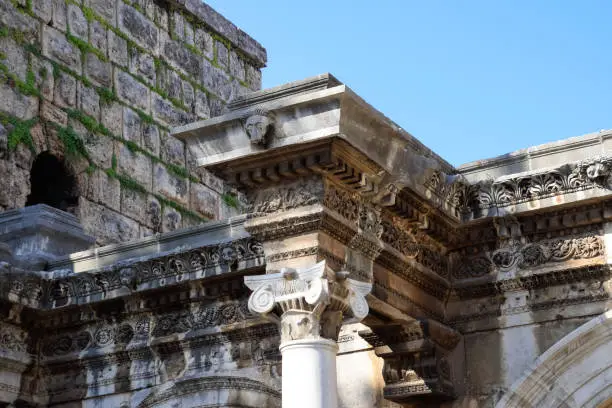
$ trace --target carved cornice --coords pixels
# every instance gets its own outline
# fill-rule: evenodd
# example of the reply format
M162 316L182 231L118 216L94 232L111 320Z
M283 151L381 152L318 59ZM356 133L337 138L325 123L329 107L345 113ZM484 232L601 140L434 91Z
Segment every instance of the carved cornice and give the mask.
M381 325L371 325L368 330L360 331L359 335L375 347L376 354L384 359L383 377L385 381L384 396L388 399L398 402L418 401L423 403L423 399L450 399L454 397L454 388L450 365L447 354L456 347L461 338L460 334L454 330L435 321L429 320L418 320L407 322L392 322Z
M452 277L457 280L461 280L484 277L493 273L506 272L513 270L517 270L537 268L550 263L558 263L574 260L598 258L604 256L604 246L602 238L597 235L589 235L581 237L560 238L531 243L522 244L516 241L508 241L505 247L492 251L469 257L454 256Z
M612 270L610 265L604 264L598 265L589 265L575 268L551 271L546 273L534 274L526 276L489 282L478 284L471 284L453 288L451 292L460 299L470 299L497 295L512 291L529 290L540 289L565 284L580 282L585 282L612 277Z
M444 300L448 296L450 285L446 282L435 278L418 269L399 257L387 251L383 251L380 256L376 259L376 263L380 265L396 275L418 287L424 291L440 300Z
M394 352L403 351L407 351L414 348L406 347L407 343L417 342L425 340L429 340L434 344L441 347L446 350L453 350L461 339L461 335L454 330L434 320L423 319L407 322L391 322L380 325L370 325L369 329L364 331L360 331L359 335L375 347L388 346ZM419 343L418 348L424 347L423 343Z
M578 191L597 188L609 188L612 168L612 157L603 156L566 164L556 168L527 174L522 174L470 184L461 175L448 175L439 170L433 171L431 176L425 181L424 186L451 206L461 213L477 212L481 210L495 207L499 208L558 195L566 194Z
M148 260L118 263L107 269L68 275L64 277L54 278L50 275L20 270L4 263L0 272L0 295L6 299L39 310L48 310L106 300L156 288L184 284L188 281L197 280L224 272L250 268L264 264L263 248L259 242L251 238L245 238L234 241L216 244Z
M479 208L502 207L527 201L594 188L608 188L609 184L610 171L612 167L612 157L597 157L581 161L567 164L551 170L524 175L520 175L505 179L478 183L470 188L470 200L473 208Z
M400 300L394 306L398 309L408 313L413 316L424 317L430 317L440 321L444 320L443 314L432 309L423 304L418 302L392 287L388 283L384 283L374 280L372 294L378 298L387 300L394 297Z
M41 345L41 358L47 364L62 364L76 358L92 366L109 363L114 358L118 361L127 361L150 358L148 346L153 339L161 351L169 352L175 350L194 349L208 345L254 340L268 336L278 336L278 332L273 325L266 324L249 312L245 300L200 305L196 307L184 308L172 312L138 316L116 324L109 324L101 322L86 325L77 331L63 330L61 334L45 337ZM188 333L193 335L188 339L177 341L175 335ZM87 356L81 356L82 351L87 351ZM110 355L104 350L114 350Z

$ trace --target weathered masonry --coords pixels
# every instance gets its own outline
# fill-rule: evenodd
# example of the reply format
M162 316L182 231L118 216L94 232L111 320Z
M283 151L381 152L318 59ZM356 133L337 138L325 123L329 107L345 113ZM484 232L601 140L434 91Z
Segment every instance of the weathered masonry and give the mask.
M611 307L612 132L602 132L536 147L454 168L328 73L263 91L259 71L266 63L265 49L199 0L0 0L0 168L2 172L0 227L0 407L218 408L569 407L612 407L612 316Z

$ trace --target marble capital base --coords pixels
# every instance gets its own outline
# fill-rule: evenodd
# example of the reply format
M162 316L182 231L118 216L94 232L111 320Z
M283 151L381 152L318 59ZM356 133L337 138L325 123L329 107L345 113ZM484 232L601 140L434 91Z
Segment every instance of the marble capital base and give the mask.
M335 341L322 338L314 339L295 340L283 342L280 346L283 362L282 387L282 408L337 408L338 404L336 364L336 357L338 346Z

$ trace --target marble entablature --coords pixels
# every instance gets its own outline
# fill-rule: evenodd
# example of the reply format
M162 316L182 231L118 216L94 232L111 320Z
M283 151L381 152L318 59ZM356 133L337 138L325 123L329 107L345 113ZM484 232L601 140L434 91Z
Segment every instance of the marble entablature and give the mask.
M43 206L26 208L0 217L0 231L15 238L2 246L0 270L0 368L0 401L17 406L90 407L280 407L285 388L279 345L305 340L336 346L339 407L439 406L443 407L540 406L541 378L548 380L547 362L562 364L569 379L573 352L592 341L596 355L605 354L605 344L588 336L606 336L612 292L610 261L611 180L608 133L530 149L509 156L454 168L328 74L234 99L227 114L174 129L173 135L184 141L199 166L242 189L249 203L244 215L110 246L87 249L91 242L70 215ZM60 231L70 245L48 245L22 220L39 214L47 218L46 231ZM611 390L593 381L588 388L598 396L578 405L550 397L546 406L589 406L607 401ZM581 349L575 370L587 370L592 355ZM285 376L299 376L295 366L285 367ZM606 329L586 323L597 315ZM572 342L572 350L560 351L564 342ZM606 359L599 369L611 370Z

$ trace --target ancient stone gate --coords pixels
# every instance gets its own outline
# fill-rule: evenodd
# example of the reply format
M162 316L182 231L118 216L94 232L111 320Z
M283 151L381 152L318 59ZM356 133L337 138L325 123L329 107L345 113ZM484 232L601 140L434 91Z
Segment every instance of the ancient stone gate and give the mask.
M201 1L0 1L2 67L0 165L7 175L0 201L0 305L0 406L101 407L517 407L605 407L610 398L610 195L612 160L608 155L611 132L601 132L454 168L328 73L261 92L259 70L266 62L265 49Z

